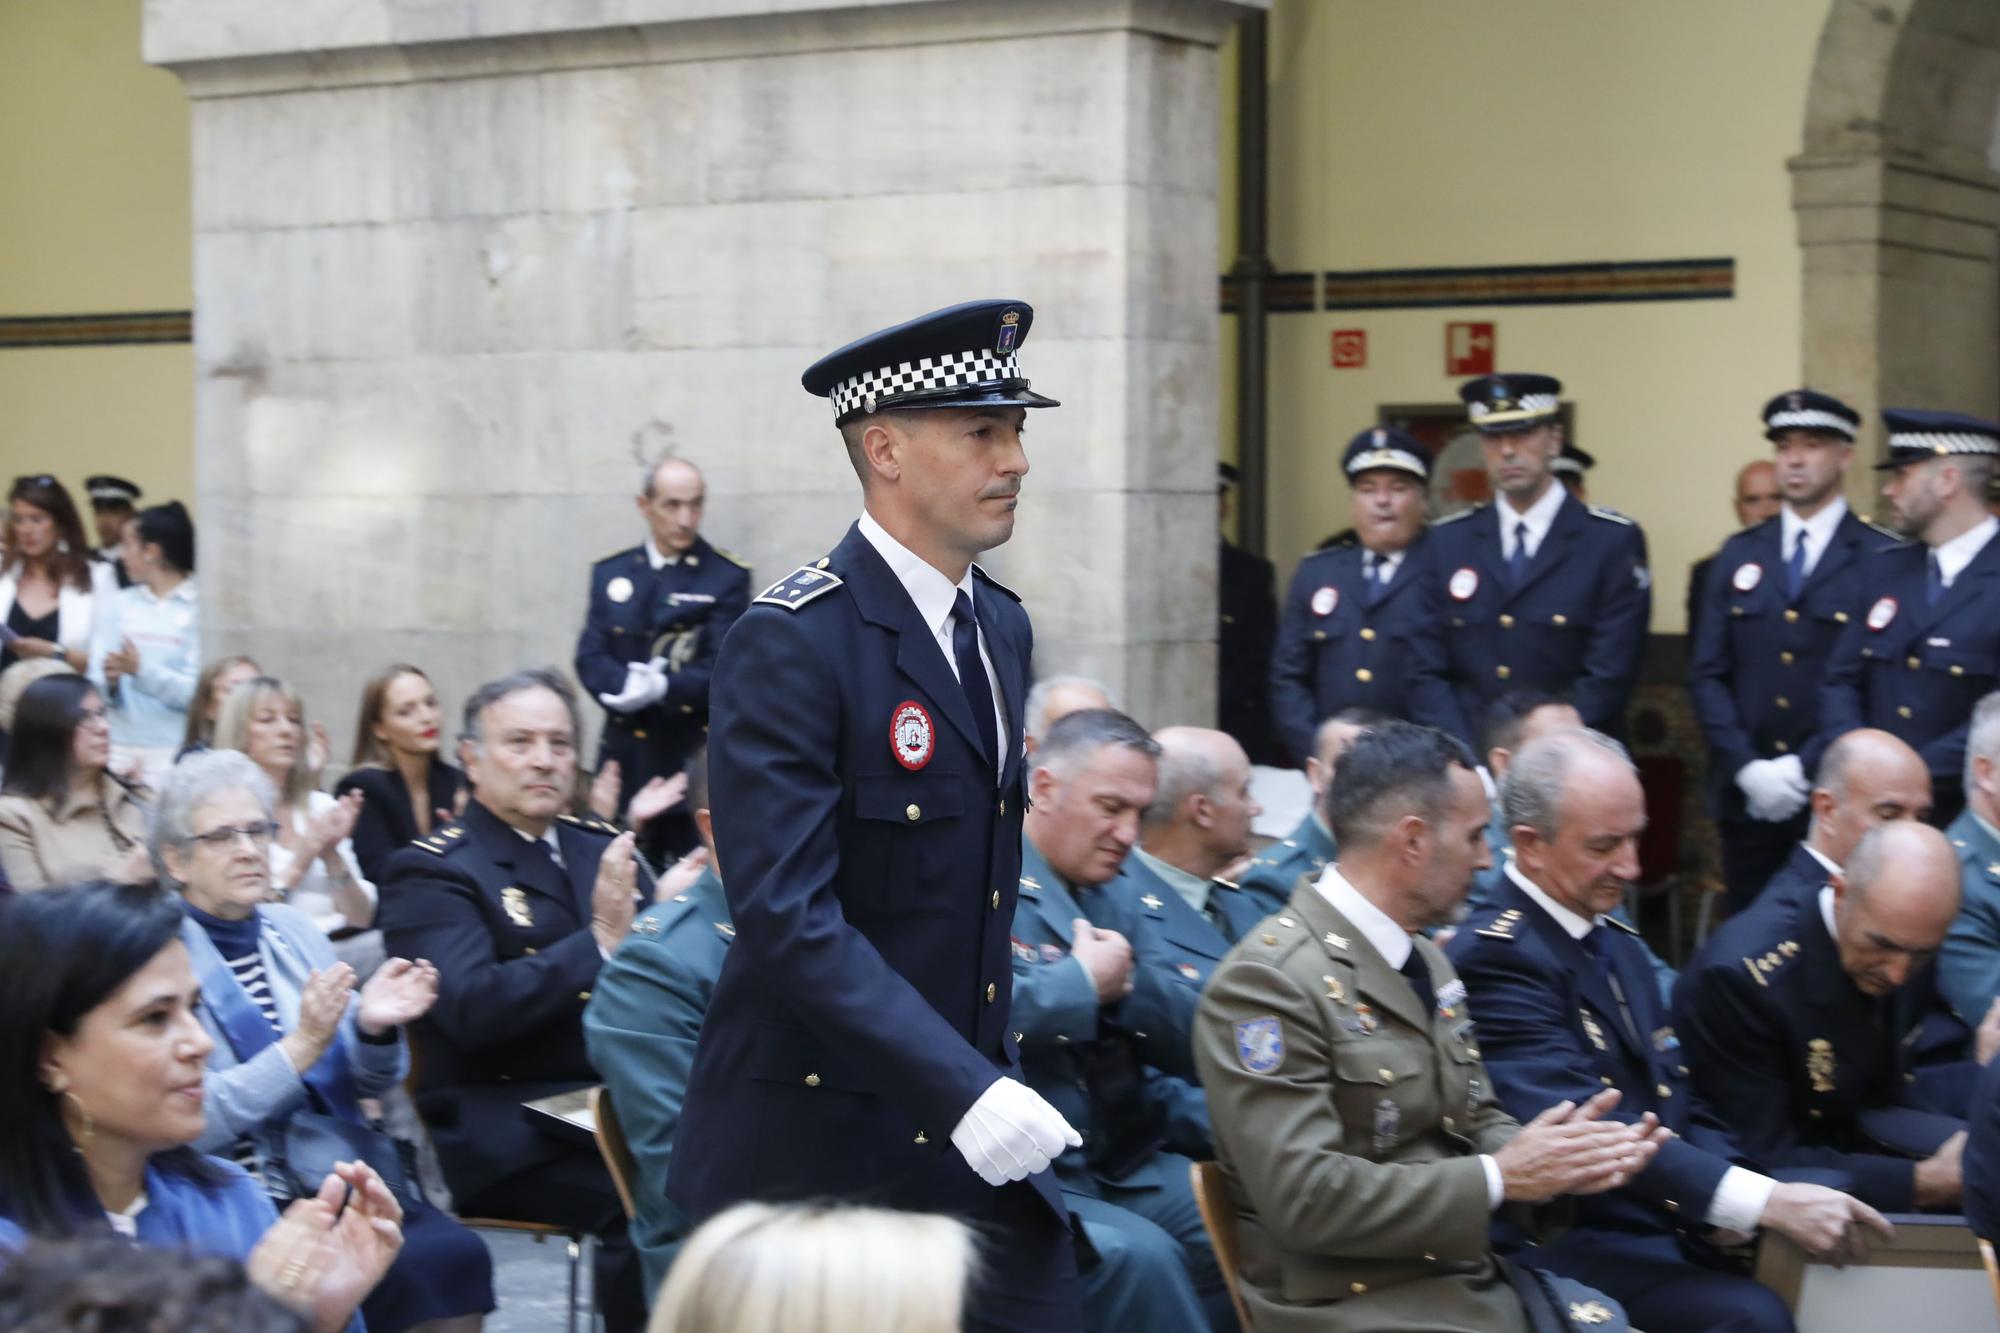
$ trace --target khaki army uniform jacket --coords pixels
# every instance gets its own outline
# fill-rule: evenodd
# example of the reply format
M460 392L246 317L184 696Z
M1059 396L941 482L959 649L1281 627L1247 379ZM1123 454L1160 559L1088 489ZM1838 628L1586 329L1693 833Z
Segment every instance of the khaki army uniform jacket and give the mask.
M1215 1142L1237 1215L1244 1295L1258 1333L1388 1329L1475 1333L1521 1333L1529 1327L1519 1299L1489 1245L1489 1185L1479 1155L1498 1152L1520 1127L1497 1106L1478 1052L1461 985L1445 956L1425 939L1414 941L1438 995L1436 1010L1425 1014L1412 986L1307 879L1300 879L1284 912L1265 920L1243 937L1216 971L1200 1003L1194 1033L1195 1061L1209 1098ZM1508 1217L1534 1235L1553 1219L1543 1210L1510 1207Z

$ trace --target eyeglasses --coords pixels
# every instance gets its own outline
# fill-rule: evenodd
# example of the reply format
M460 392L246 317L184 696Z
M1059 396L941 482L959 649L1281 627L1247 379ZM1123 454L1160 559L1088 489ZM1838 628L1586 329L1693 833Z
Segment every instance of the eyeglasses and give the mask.
M247 839L253 847L267 846L276 834L279 826L275 822L266 821L242 826L222 826L204 833L190 835L190 841L200 843L216 850L225 850L232 846L239 837Z

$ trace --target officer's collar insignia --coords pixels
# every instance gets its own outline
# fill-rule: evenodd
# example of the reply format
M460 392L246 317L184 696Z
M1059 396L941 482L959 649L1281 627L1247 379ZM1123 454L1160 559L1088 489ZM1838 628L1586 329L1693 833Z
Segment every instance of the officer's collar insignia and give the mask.
M463 836L463 829L455 825L451 825L439 831L439 835L447 839L454 839Z
M720 936L726 940L733 940L736 934L734 926L727 922L715 922L714 925Z
M1155 895L1148 893L1140 899L1141 903L1149 909L1157 910L1163 905L1162 900Z
M533 927L534 923L526 892L518 887L510 886L501 890L502 906L512 925L523 928Z
M1477 936L1510 941L1514 939L1513 933L1522 918L1521 910L1510 908L1501 913L1494 921L1487 926L1474 931Z
M1594 1300L1586 1302L1571 1302L1569 1306L1569 1317L1573 1323L1583 1326L1593 1326L1608 1323L1613 1318L1610 1309L1600 1302Z
M1776 948L1760 956L1742 958L1742 963L1760 986L1769 986L1766 978L1774 974L1788 961L1800 951L1800 947L1795 941L1787 940L1779 943Z
M1236 1047L1240 1062L1247 1071L1258 1074L1268 1074L1279 1068L1283 1061L1285 1049L1280 1020L1274 1016L1264 1016L1236 1023L1234 1027Z
M1324 944L1336 949L1345 950L1350 946L1346 937L1330 931L1322 936Z
M1598 924L1611 927L1635 937L1639 936L1640 932L1635 928L1614 916L1606 915L1597 918Z
M1240 887L1238 883L1224 878L1220 876L1216 876L1211 881L1214 885L1231 890L1236 890Z
M633 923L633 932L649 936L658 934L660 928L660 924L657 918L652 916L642 916Z
M931 717L922 705L913 699L898 704L892 715L890 737L893 753L899 764L909 771L919 771L931 761L935 744L935 728Z
M753 604L773 605L796 609L842 585L843 580L835 574L809 566L802 566L786 578L775 583L753 600Z
M607 586L606 594L613 603L623 603L630 600L634 591L634 585L630 579L621 575L611 580Z
M1835 1053L1829 1040L1822 1038L1813 1038L1807 1044L1807 1070L1813 1092L1823 1094L1835 1092Z
M1176 966L1180 975L1189 980L1197 980L1201 977L1199 969L1190 963L1180 963Z
M1020 889L1032 896L1040 891L1041 886L1037 880L1030 876L1021 876L1019 882Z
M1345 1003L1346 997L1344 987L1337 977L1329 974L1321 978L1327 989L1327 998L1338 1003Z

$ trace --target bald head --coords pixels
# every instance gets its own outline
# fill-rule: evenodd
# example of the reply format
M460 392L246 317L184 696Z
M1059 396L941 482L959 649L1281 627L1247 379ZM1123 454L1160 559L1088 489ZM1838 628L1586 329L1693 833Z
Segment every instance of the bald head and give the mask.
M1116 708L1107 689L1098 682L1081 676L1069 675L1052 677L1038 682L1030 691L1024 706L1025 737L1030 757L1052 725L1071 714L1089 710L1106 710Z
M1776 515L1781 507L1782 498L1776 466L1769 460L1757 460L1746 465L1738 472L1735 483L1734 506L1739 525L1747 527Z
M1248 851L1252 823L1260 809L1250 794L1251 766L1242 746L1224 731L1177 725L1156 732L1153 739L1160 747L1157 788L1143 820L1142 843L1148 853L1206 879Z
M1907 743L1883 730L1860 729L1843 734L1828 748L1820 762L1811 798L1812 822L1807 839L1811 846L1837 865L1845 866L1861 837L1877 825L1894 821L1921 820L1930 812L1932 798L1929 773L1920 756Z
M1861 990L1872 995L1887 995L1920 973L1934 958L1960 906L1960 863L1946 835L1926 824L1907 820L1885 823L1866 831L1852 851L1843 876L1835 877L1836 937L1843 969Z
M699 469L690 461L677 457L662 457L646 471L643 492L634 499L638 509L647 524L653 545L663 554L675 557L687 551L698 538L705 502L705 482Z

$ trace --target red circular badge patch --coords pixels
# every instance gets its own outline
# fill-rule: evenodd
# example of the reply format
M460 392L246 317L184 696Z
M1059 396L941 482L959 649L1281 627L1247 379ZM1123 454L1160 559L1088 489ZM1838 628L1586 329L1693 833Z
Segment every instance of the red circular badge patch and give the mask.
M908 770L915 771L927 765L934 752L935 729L931 717L922 705L912 699L899 704L893 713L890 734L892 749L898 762Z

